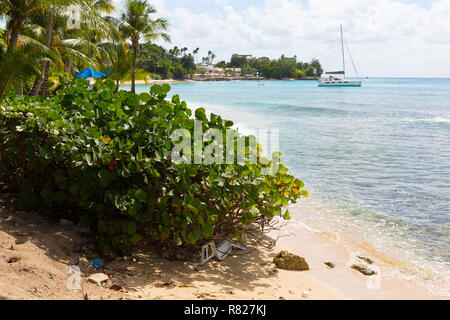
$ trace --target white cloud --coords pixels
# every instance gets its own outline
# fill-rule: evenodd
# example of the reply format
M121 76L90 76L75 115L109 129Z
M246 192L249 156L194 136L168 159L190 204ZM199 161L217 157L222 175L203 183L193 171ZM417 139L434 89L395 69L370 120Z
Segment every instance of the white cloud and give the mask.
M192 49L200 47L204 55L209 49L216 53L219 59L228 59L235 52L275 58L283 54L292 55L296 54L300 59L309 60L314 57L319 58L327 69L334 69L340 66L339 24L343 23L345 35L360 74L374 76L450 76L450 0L437 0L428 8L422 8L414 4L409 4L395 0L309 0L309 6L304 6L300 1L290 0L277 0L253 1L244 9L239 11L230 0L220 0L208 1L204 0L174 1L177 5L169 7L163 0L151 1L159 11L159 15L169 18L173 45L186 46ZM213 12L195 11L199 4L214 8Z

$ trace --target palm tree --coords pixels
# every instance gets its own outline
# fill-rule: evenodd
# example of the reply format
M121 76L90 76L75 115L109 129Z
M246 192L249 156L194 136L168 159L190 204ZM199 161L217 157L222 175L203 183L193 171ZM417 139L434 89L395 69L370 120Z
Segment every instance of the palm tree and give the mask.
M0 49L0 99L12 88L18 88L20 94L22 93L23 83L24 82L31 77L42 77L38 66L40 61L43 59L51 60L55 58L50 50L39 42L33 39L23 35L20 35L17 40L18 45L17 50L9 51L4 52Z
M8 29L10 34L8 48L8 52L16 48L17 42L21 33L22 33L23 27L27 19L39 10L48 9L52 7L60 7L67 6L76 2L76 0L0 0L0 15L4 15L8 17Z
M132 63L131 56L127 53L129 53L129 45L127 44L118 43L114 42L106 42L99 45L99 49L100 48L104 54L103 60L106 60L108 65L101 68L101 71L108 74L111 70L109 77L116 82L116 86L115 93L119 90L120 85L120 81L124 79L129 78L132 70Z
M119 26L119 29L122 33L124 37L130 39L133 50L132 70L131 79L131 89L132 93L135 93L135 83L136 61L137 53L141 37L145 38L148 41L154 40L160 38L169 42L170 38L166 32L168 28L168 21L163 18L152 19L150 16L156 12L155 8L143 0L127 0L124 11L121 16L121 22Z
M208 62L212 64L214 60L216 57L216 56L210 49L208 52Z
M99 15L103 12L111 12L114 8L110 0L101 0L97 1L87 0L83 1L78 4L78 10L82 13L80 17L81 19L82 29L73 31L67 29L67 21L68 17L64 6L60 6L71 0L59 0L59 6L53 5L41 10L41 14L34 15L33 19L38 21L41 26L46 26L46 32L45 45L50 48L55 46L66 47L64 52L68 53L69 61L69 67L65 68L70 72L72 69L73 56L80 57L84 57L86 62L93 66L92 60L86 57L94 55L98 57L99 53L92 41L99 37L109 37L112 35L118 35L118 30ZM42 63L42 71L43 79L36 78L34 85L30 93L33 96L37 96L41 90L43 98L45 98L47 90L50 67L50 62L45 60ZM55 27L60 40L55 44L53 40L55 36L54 31ZM80 48L86 48L87 56L83 54ZM83 37L87 30L89 33L89 37ZM65 37L75 36L70 39L64 40ZM44 19L38 19L44 14ZM74 48L76 51L69 50Z
M16 48L17 43L19 36L22 32L23 26L26 20L33 12L42 6L44 1L40 0L0 0L0 15L8 16L8 27L9 37L8 50L9 52Z

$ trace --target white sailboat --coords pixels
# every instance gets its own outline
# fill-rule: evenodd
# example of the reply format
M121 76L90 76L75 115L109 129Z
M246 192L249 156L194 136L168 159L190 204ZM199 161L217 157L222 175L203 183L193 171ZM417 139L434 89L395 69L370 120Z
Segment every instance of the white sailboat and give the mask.
M342 25L340 26L341 36L342 52L343 66L343 70L341 71L326 72L325 74L329 76L319 81L319 87L362 87L362 81L358 80L354 80L346 79L345 76L346 72L345 71L345 58L344 41L343 34ZM355 70L356 73L356 67ZM353 64L353 59L352 62Z

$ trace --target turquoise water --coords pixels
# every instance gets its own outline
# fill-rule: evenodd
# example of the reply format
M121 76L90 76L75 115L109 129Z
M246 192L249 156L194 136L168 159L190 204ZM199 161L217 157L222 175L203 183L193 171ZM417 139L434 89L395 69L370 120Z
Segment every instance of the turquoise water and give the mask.
M304 181L311 197L295 206L296 218L317 229L334 233L339 237L361 242L400 260L407 260L412 272L420 274L425 278L448 283L450 264L450 79L367 79L361 88L319 88L315 81L266 81L262 87L256 82L196 82L172 84L172 93L177 93L190 104L196 107L202 107L233 120L244 132L249 129L280 129L280 147L284 161L292 172ZM138 91L148 91L148 86L138 86Z

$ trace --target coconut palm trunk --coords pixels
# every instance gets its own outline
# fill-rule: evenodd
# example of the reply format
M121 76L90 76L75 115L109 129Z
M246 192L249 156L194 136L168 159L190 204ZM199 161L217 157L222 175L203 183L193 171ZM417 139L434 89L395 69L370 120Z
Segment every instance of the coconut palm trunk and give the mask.
M46 90L48 85L48 78L50 67L49 61L43 61L42 64L41 73L43 77L43 80L37 78L35 81L30 93L31 96L38 96L42 86L42 95L45 99L46 94ZM46 46L50 49L52 42L52 37L54 21L54 16L50 11L48 18L46 29Z
M125 9L122 13L121 18L122 21L119 28L124 38L130 38L133 49L133 56L131 76L132 80L131 87L131 92L135 93L136 62L140 37L144 38L148 41L160 38L169 42L170 38L166 32L168 25L167 20L162 18L153 19L149 16L157 12L156 10L144 0L126 0Z
M11 34L9 43L8 48L8 52L12 51L16 46L26 17L22 15L18 14L16 14L11 17L11 23L10 21L11 29Z
M68 65L67 69L67 73L70 75L72 74L73 62L73 61L72 57L69 57Z
M138 40L133 40L132 42L133 50L133 54L132 71L131 78L132 82L131 87L131 92L134 93L135 93L135 74L136 68L137 52L139 43Z

